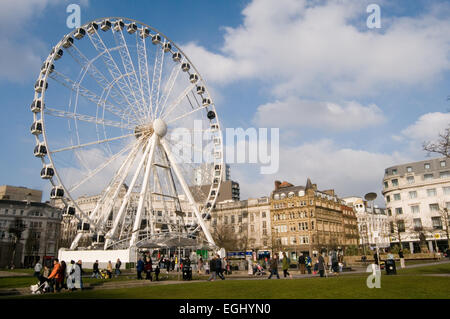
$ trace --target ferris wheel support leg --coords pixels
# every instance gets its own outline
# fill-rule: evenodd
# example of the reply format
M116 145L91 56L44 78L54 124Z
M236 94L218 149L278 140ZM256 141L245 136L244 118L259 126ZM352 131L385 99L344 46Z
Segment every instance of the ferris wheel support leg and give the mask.
M160 142L164 150L168 157L170 163L189 201L193 208L198 221L208 241L211 245L216 246L214 241L201 216L197 205L187 184L177 165L176 160L171 152L169 147L163 137Z
M77 234L70 247L70 250L73 250L77 248L79 242L82 237L83 233L81 232L77 233Z
M151 141L150 140L151 146L149 153L147 157L147 162L144 176L143 183L140 194L138 205L136 216L133 227L132 238L131 236L130 246L134 246L138 240L139 230L141 223L143 207L144 207L145 198L147 194L150 174L152 167L153 158L156 146L158 142L158 138L156 134L152 134Z
M146 158L147 158L149 152L152 145L152 139L149 139L145 150L143 156L140 161L132 180L130 184L127 192L124 198L118 213L114 221L113 226L110 231L106 234L106 238L104 248L105 249L108 247L116 233L120 222L124 218L124 213L133 189Z

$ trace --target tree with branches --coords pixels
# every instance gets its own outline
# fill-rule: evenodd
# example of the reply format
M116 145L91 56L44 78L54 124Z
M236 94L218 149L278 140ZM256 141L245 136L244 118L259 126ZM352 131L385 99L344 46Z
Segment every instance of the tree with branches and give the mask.
M26 226L22 219L16 217L11 223L9 229L8 227L8 232L11 236L11 260L10 264L12 268L13 267L15 266L15 258L17 247L17 243L21 241L22 235L26 228Z
M450 158L450 124L445 130L443 133L439 133L439 135L437 141L433 142L428 141L424 142L422 147L424 151L428 152L428 156L429 155L433 153L439 154L445 156L446 158Z

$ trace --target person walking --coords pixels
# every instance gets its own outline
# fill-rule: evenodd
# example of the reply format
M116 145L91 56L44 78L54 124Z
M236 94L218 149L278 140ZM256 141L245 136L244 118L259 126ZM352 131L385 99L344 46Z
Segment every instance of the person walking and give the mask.
M144 265L144 269L146 274L146 278L144 279L152 281L152 262L150 257L146 257L146 259Z
M305 264L308 274L311 274L312 262L312 260L310 256L308 256L310 255L306 256L305 260Z
M201 274L203 270L203 260L201 256L200 257L197 263L198 273Z
M108 279L111 279L112 277L112 272L113 270L111 261L108 261L107 266L107 275Z
M211 273L209 278L208 281L214 281L216 278L216 256L213 256L209 263L210 271Z
M65 261L61 261L61 271L62 277L61 288L67 289L66 278L66 269L67 267Z
M292 277L291 275L288 271L290 265L290 261L285 252L283 252L282 266L284 278L286 278L288 275L291 279Z
M339 265L337 253L334 249L331 253L331 266L334 274L337 275L339 274Z
M56 292L60 292L61 288L62 277L61 270L61 266L58 259L56 258L55 258L53 264L54 262L54 265L51 273L48 278L49 279L51 279L52 287Z
M82 261L80 260L78 260L76 264L76 267L80 268L79 269L79 275L80 289L83 289L83 283L82 279L84 272L82 266Z
M271 279L272 275L275 275L276 273L277 279L280 279L278 272L278 258L277 254L274 254L273 258L270 261L270 274L268 278L269 279Z
M170 271L171 266L169 258L166 258L165 261L165 265L167 273L171 272Z
M325 268L326 268L324 256L323 258L322 254L319 254L318 261L318 270L321 278L322 277L324 276Z
M204 264L205 274L208 275L210 274L210 265L208 261L207 260Z
M115 266L115 276L118 277L121 273L121 272L120 268L122 263L121 263L120 259L117 259Z
M78 289L82 289L81 278L81 270L78 264L75 264L75 261L72 260L71 263L67 269L67 287L72 291L74 291Z
M219 255L217 255L216 262L216 276L217 276L223 280L225 280L225 278L223 274L223 264L221 259Z
M400 261L401 268L405 268L405 264L404 255L402 249L400 249L398 253Z
M98 261L97 259L93 265L93 270L91 278L92 278L96 277L94 278L98 279L100 275L99 270L99 266Z
M159 264L158 263L155 269L155 281L159 281L159 277L158 279L160 272Z
M40 260L38 259L34 267L34 274L33 276L39 279L41 275L42 265L40 262Z
M140 257L137 262L136 271L137 269L137 278L138 280L142 280L143 279L141 274L144 269L144 263Z
M304 257L303 253L300 253L299 259L298 261L300 272L301 274L305 274L306 263L305 256Z

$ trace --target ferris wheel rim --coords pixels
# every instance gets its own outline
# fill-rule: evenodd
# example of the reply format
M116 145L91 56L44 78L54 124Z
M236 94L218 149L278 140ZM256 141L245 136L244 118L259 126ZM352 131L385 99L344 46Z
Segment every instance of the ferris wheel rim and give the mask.
M45 157L47 156L51 166L53 167L55 177L49 179L53 187L59 186L63 188L65 197L68 197L69 202L75 206L79 212L84 213L72 196L71 192L69 191L59 173L48 141L47 132L45 123L44 106L46 91L45 89L41 92L42 107L40 113L40 119L42 122L42 136L43 142L47 149L47 155L40 158L44 167L46 164ZM178 45L164 34L158 30L140 21L134 19L122 17L105 17L92 20L82 25L81 28L85 27L92 23L97 23L107 19L111 21L115 20L119 20L137 23L148 28L163 37L177 49L182 55L185 60L189 62L191 66L198 76L200 81L205 84L205 90L208 96L211 98L206 82L190 59ZM74 29L63 37L54 48L54 52L48 56L44 63L50 63L51 66L55 61L55 57L58 49L62 49L62 43L66 38L74 35L77 29ZM211 109L215 112L216 118L215 122L218 127L218 134L220 137L220 141L221 151L223 148L223 139L222 132L220 128L220 121L218 120L214 102L210 104ZM48 84L50 69L47 69L43 75L39 74L38 81L43 81L44 85ZM207 214L210 214L218 198L218 191L214 197L213 203L210 207L206 207ZM223 170L223 151L222 150L219 164L220 162L221 170ZM35 137L37 144L42 143L37 135ZM211 196L212 185L211 185L207 199ZM34 112L33 117L36 123L37 118L37 114ZM218 177L220 186L222 177L222 173ZM38 98L39 94L35 93L35 100ZM63 200L64 204L68 205L65 201L64 197ZM87 71L84 71L83 77L85 76ZM54 179L56 179L59 184L55 183ZM95 223L90 223L94 226L95 226Z

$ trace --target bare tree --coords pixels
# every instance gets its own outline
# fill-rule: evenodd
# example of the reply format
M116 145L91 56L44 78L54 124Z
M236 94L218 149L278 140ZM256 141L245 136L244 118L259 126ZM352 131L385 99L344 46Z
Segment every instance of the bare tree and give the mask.
M230 251L237 250L238 248L238 240L233 226L221 223L219 223L214 229L212 236L215 242L219 247L223 247L225 250Z
M11 261L10 265L15 267L15 258L17 247L17 243L20 242L22 235L26 228L26 226L22 219L16 217L12 222L8 230L9 234L12 235L11 240L12 238L11 247Z
M444 133L440 133L437 141L436 142L432 142L428 141L423 143L423 150L428 152L428 156L432 153L436 153L445 156L446 158L450 158L450 125L445 129Z
M448 247L450 248L450 238L449 234L450 220L448 209L444 203L441 203L439 206L439 213L442 219L443 225L443 230L444 230L446 234Z

